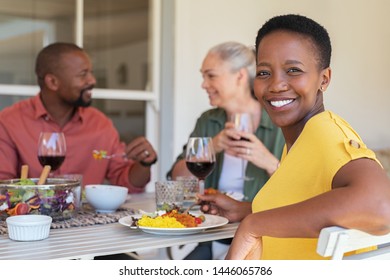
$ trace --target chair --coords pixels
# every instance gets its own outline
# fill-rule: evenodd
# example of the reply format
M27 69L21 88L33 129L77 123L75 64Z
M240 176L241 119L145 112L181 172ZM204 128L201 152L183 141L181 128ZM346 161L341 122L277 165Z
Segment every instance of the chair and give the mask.
M350 260L373 259L390 259L390 233L385 235L378 236L369 234L360 230L343 228L335 226L323 228L320 233L317 245L317 253L324 257L331 257L332 260ZM377 246L377 249L356 254L349 256L343 256L347 252L367 248L372 246Z

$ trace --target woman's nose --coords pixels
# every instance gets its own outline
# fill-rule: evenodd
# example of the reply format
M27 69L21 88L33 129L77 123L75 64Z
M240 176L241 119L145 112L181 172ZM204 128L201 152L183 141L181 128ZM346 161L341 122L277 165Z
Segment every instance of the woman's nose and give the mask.
M207 81L205 80L207 79L203 79L202 84L201 82L201 86L203 89L207 89L208 85Z
M272 92L279 92L286 91L288 88L288 84L284 78L283 80L283 77L274 75L271 81L269 89Z

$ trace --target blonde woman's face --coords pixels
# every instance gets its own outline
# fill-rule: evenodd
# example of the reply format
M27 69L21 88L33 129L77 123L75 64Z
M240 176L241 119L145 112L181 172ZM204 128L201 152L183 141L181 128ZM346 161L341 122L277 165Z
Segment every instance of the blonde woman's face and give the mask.
M201 87L207 92L209 99L210 105L226 109L237 97L238 93L238 87L241 85L238 81L239 72L233 73L231 72L231 68L228 62L222 61L218 55L209 53L205 58L202 65L201 72L203 80Z

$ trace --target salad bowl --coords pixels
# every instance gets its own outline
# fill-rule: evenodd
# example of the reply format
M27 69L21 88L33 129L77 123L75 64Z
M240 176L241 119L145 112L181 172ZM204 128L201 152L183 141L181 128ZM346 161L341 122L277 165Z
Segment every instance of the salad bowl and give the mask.
M53 221L58 221L71 218L76 215L81 205L81 188L80 181L74 179L58 178L48 178L45 184L37 185L39 179L33 178L31 179L20 179L0 180L0 219L3 220L10 216L35 214L33 215L44 215L52 217Z

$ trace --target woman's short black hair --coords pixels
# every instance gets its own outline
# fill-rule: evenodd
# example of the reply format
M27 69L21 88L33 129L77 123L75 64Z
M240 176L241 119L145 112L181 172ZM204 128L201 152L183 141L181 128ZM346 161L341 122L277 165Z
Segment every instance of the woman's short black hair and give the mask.
M331 52L331 44L329 35L326 29L318 23L311 19L304 16L298 15L289 14L287 15L282 15L274 17L267 21L259 30L256 39L256 56L258 53L258 48L261 40L267 35L273 32L282 30L296 33L301 34L309 38L314 44L318 51L318 57L320 69L324 69L330 66Z

